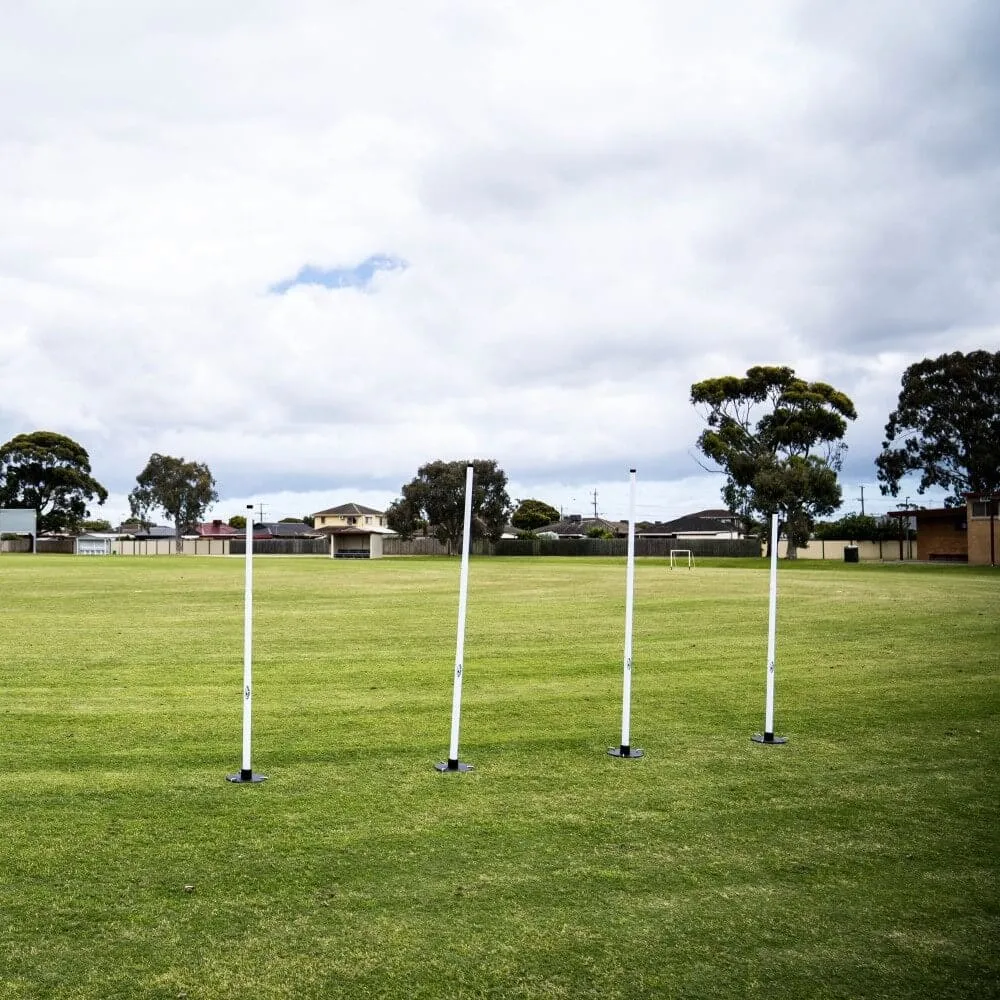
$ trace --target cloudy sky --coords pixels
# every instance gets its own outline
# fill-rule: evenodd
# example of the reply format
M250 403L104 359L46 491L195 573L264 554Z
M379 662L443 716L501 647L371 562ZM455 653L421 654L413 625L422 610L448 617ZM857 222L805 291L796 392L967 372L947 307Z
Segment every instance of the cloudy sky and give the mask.
M638 468L638 517L652 521L719 504L720 477L702 471L693 447L702 421L687 399L692 381L778 363L849 393L858 408L843 476L846 512L864 487L867 511L888 510L896 501L878 495L873 462L906 365L949 350L1000 349L1000 8L993 0L844 0L840 2L592 0L172 0L0 0L0 437L52 428L81 441L112 498L99 514L116 521L127 513L126 495L152 451L208 462L220 486L219 517L262 502L267 519L306 514L350 499L382 508L426 460L494 457L509 474L511 497L534 496L573 512L628 515L628 467Z

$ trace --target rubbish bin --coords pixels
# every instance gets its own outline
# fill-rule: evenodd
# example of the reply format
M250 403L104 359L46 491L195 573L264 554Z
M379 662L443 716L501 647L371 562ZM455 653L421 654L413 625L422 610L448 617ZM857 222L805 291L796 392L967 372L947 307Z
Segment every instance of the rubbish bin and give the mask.
M844 547L844 563L859 563L859 547L857 546L849 545Z

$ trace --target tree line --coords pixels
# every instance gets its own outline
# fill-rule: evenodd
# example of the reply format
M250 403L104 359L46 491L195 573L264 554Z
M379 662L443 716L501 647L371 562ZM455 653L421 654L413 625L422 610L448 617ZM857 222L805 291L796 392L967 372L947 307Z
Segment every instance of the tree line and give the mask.
M842 467L848 423L858 416L848 395L826 383L804 381L788 366L754 366L743 375L714 377L692 384L689 397L706 424L696 443L710 470L723 473L722 499L750 531L765 524L777 512L791 559L807 541L819 522L843 505L838 475ZM896 408L890 413L875 466L882 495L898 496L902 478L919 472L918 494L936 486L947 491L946 506L964 504L965 494L1000 492L1000 352L948 353L910 365L904 372ZM463 528L465 467L474 465L473 534L496 541L509 521L527 532L558 519L558 510L534 497L512 503L507 491L507 476L494 459L435 461L424 464L387 509L387 524L406 538L426 530L451 548L460 542ZM19 434L0 447L0 506L34 508L40 532L79 530L90 516L89 504L104 504L109 492L94 478L86 448L70 438L50 430ZM132 515L144 524L153 511L162 511L174 524L179 551L183 536L218 499L217 484L207 464L153 453L128 496ZM883 530L858 523L853 529Z

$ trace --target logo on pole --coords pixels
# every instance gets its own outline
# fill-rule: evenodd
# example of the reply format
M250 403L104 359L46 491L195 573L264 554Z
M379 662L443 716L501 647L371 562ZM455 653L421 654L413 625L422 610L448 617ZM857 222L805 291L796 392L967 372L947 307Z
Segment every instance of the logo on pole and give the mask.
M244 687L244 697L246 701L250 700L251 696L251 688L249 684Z

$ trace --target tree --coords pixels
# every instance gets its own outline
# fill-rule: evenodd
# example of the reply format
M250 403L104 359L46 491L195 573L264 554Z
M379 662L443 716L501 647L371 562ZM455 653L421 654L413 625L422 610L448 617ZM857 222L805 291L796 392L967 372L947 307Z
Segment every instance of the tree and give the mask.
M902 477L920 471L919 494L936 485L950 491L945 506L964 505L966 493L988 493L1000 490L1000 354L979 350L964 354L957 351L910 365L904 372L896 409L892 411L886 424L883 450L875 460L882 495L898 496Z
M145 523L150 510L161 509L173 521L176 535L176 552L183 552L183 533L202 519L207 509L218 500L215 481L207 465L153 453L143 471L137 477L137 485L129 494L131 513Z
M386 525L398 534L405 540L409 540L420 530L426 531L427 523L422 517L418 508L410 501L403 497L391 502L386 511Z
M246 528L247 518L243 515L234 515L229 518L227 524L231 527L238 530L243 530Z
M815 517L832 514L840 505L843 497L836 477L846 445L842 443L848 421L856 418L855 406L845 394L823 382L805 382L789 367L756 366L748 370L745 377L727 376L698 382L691 386L691 402L704 408L707 429L698 437L698 448L727 475L722 495L727 505L749 523L759 514L767 523L773 513L778 513L788 542L788 558L795 558L796 549L807 542Z
M556 522L560 519L559 511L550 505L540 500L534 499L520 500L510 520L512 525L516 528L527 531L532 531L542 526Z
M869 515L849 514L837 520L816 525L814 534L817 539L828 540L863 541L880 541L897 537L900 528L888 518L877 518Z
M85 520L80 523L79 528L84 531L91 532L110 533L114 530L110 522L105 519L94 519L90 520Z
M109 492L92 477L88 451L69 437L50 431L37 431L18 435L0 447L0 506L31 508L37 511L37 527L40 532L51 531L76 530L82 521L89 516L88 503L96 498L99 506L106 501Z
M402 488L402 497L392 503L387 513L388 525L405 537L411 537L419 527L421 521L432 527L435 537L448 546L449 554L461 539L464 517L466 468L469 462L439 460L420 466L416 477ZM478 525L489 540L496 541L501 537L511 506L510 499L506 491L507 477L494 460L478 459L471 462L474 467L472 509L474 530Z

